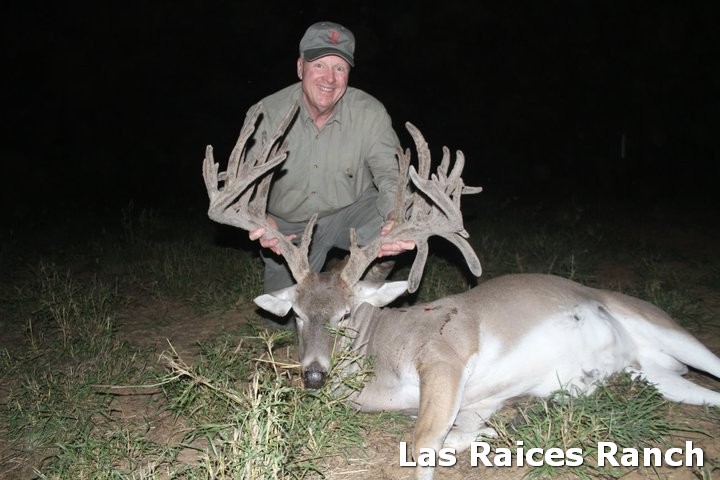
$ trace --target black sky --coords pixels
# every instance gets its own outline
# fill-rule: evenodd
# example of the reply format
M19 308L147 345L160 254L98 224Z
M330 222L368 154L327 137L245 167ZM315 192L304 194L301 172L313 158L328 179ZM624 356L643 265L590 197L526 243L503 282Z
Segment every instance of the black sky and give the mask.
M132 2L11 2L2 7L4 64L2 157L4 205L31 202L58 205L125 206L130 200L140 204L202 204L206 201L200 171L205 144L215 144L217 158L226 158L249 105L292 82L299 38L310 23L326 19L341 22L354 31L359 45L350 83L371 93L385 104L405 145L410 144L401 124L409 120L421 128L436 153L442 145L463 149L468 158L467 181L485 186L489 194L538 198L610 198L621 201L700 198L705 204L713 202L720 173L720 41L717 2L548 1L526 2L437 2L429 8L419 3L357 2L314 4L302 2L180 1Z

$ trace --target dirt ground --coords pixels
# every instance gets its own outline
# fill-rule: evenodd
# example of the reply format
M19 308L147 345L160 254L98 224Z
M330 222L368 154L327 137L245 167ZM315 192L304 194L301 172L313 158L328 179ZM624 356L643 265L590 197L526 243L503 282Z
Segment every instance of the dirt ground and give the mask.
M186 362L192 363L199 353L198 342L224 331L232 332L245 322L249 312L235 311L198 317L191 309L177 302L142 304L127 312L121 324L121 336L136 346L147 347L158 354L172 346ZM401 441L411 442L413 421L401 434L379 431L368 434L366 447L343 459L329 459L326 466L326 478L330 480L397 480L413 478L413 469L399 466L399 445ZM673 438L670 443L681 448L688 439L704 451L705 469L682 467L623 469L624 478L634 480L654 478L686 480L711 477L713 469L720 468L720 425L709 421L697 421L703 407L677 405L673 410L676 421L706 433L691 433ZM171 442L180 438L184 426L169 415L158 413L152 394L146 397L120 397L115 414L129 417L140 415L148 419L153 437ZM531 468L470 466L469 455L458 454L456 466L437 468L436 477L441 480L478 479L521 479L531 473ZM712 311L713 323L691 331L716 353L720 354L720 294L708 291L703 304ZM611 265L599 272L599 276L612 279L617 285L633 281L632 275L621 266ZM697 373L691 373L693 380L720 391L720 382ZM197 452L188 449L180 460L190 462L197 458ZM560 477L574 477L571 469L557 472Z

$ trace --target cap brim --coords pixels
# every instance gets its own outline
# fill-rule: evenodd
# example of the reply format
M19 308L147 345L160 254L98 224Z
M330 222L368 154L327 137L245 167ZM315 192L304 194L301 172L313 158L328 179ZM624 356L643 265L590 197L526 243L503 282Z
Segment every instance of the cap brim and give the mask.
M303 51L303 58L307 61L312 61L325 56L332 55L336 55L341 57L347 61L350 65L354 67L354 59L345 52L339 50L334 48L323 47L323 48L310 49Z

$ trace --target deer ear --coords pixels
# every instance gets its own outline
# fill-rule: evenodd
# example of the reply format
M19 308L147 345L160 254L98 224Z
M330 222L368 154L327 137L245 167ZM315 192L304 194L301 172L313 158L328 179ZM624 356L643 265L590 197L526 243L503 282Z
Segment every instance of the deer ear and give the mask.
M254 299L254 303L264 310L281 317L285 316L291 309L295 300L296 285L285 288L266 294L260 295Z
M377 307L385 306L407 291L408 281L400 281L383 283L363 281L358 281L353 288L356 300L356 304L367 303Z

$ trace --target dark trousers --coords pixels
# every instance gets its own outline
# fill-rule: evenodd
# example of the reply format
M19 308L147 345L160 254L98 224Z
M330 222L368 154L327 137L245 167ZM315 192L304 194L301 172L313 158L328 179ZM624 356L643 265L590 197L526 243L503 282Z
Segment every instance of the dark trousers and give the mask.
M378 191L370 190L355 203L339 211L318 220L314 230L309 252L309 263L312 270L319 272L324 264L328 253L333 247L349 251L350 243L350 229L355 227L359 245L364 245L378 235L384 222L376 207ZM264 293L272 292L293 285L295 281L282 258L265 249L261 249L261 255L265 263L264 278ZM277 223L280 231L285 235L296 234L299 240L306 226L305 222L287 222L277 217L273 216Z

